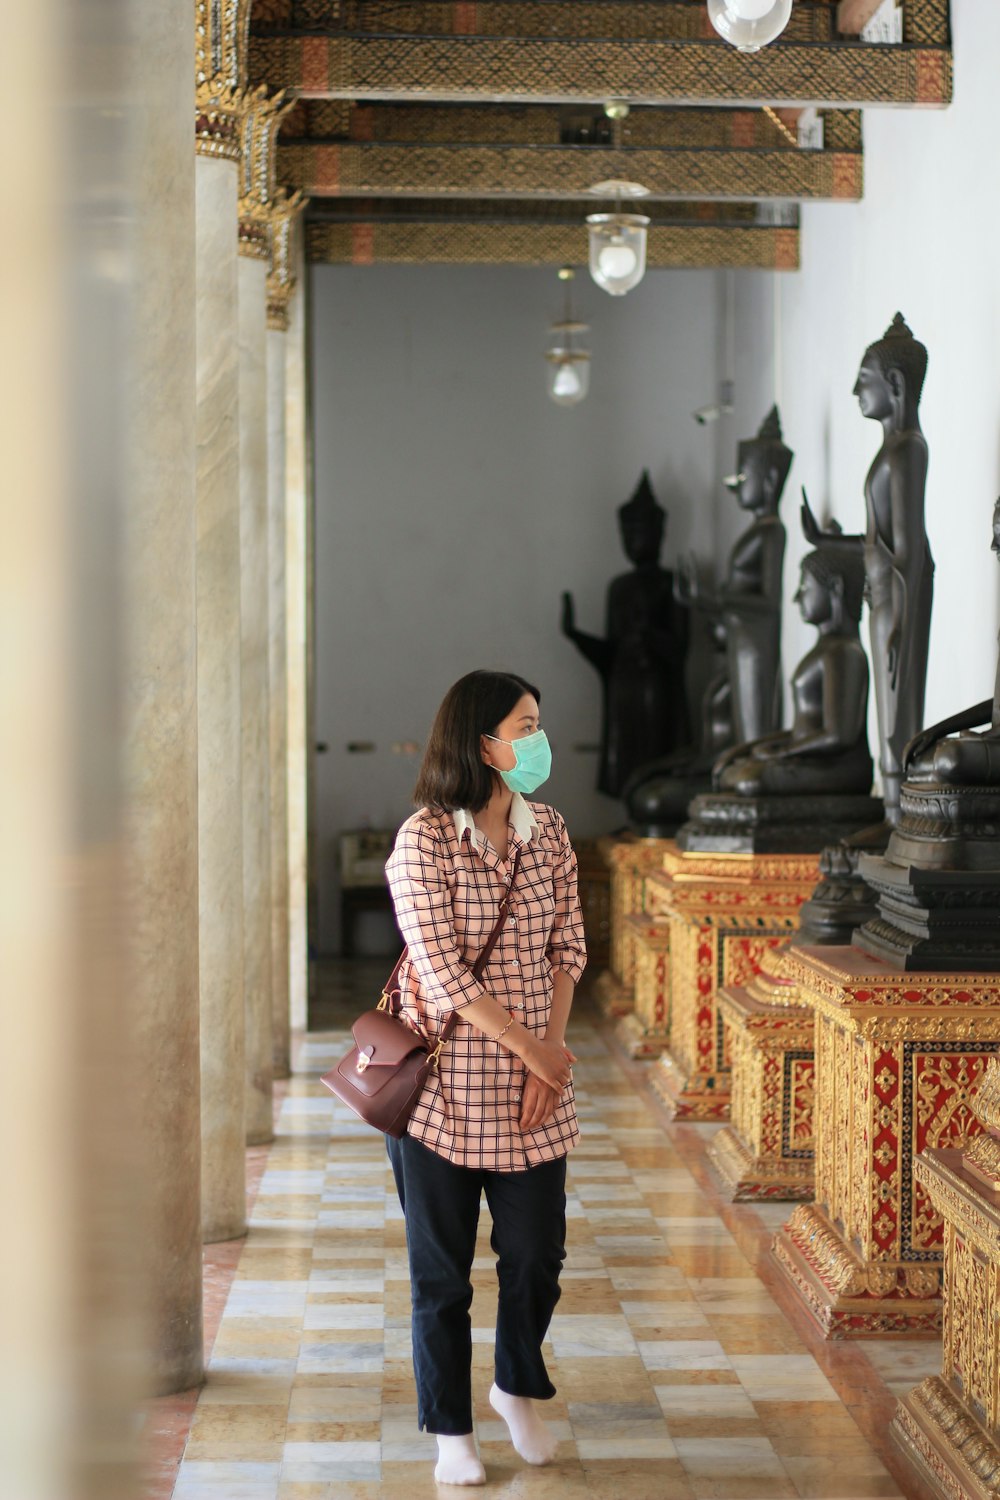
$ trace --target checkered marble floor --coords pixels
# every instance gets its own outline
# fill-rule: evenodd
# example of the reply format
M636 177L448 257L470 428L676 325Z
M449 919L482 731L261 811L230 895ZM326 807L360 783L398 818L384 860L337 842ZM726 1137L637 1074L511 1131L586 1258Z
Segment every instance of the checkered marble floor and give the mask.
M780 1310L688 1166L677 1133L693 1127L666 1127L583 1015L572 1032L583 1140L570 1159L569 1252L546 1355L558 1394L545 1411L561 1441L552 1468L530 1470L516 1457L488 1406L496 1293L485 1205L474 1275L474 1374L479 1438L487 1475L486 1495L550 1500L682 1500L802 1497L855 1500L903 1495L819 1365ZM300 1044L296 1064L175 1484L173 1500L415 1500L444 1493L433 1482L434 1439L416 1431L404 1227L381 1139L324 1091L317 1078L346 1047L343 1033L308 1034ZM936 1345L881 1345L881 1368L871 1367L883 1395L895 1377L902 1391L938 1365Z

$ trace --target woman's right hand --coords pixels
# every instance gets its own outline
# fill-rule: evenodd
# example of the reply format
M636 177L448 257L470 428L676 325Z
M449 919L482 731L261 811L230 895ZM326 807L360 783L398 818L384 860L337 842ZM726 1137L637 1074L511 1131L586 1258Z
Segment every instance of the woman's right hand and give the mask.
M571 1081L572 1066L570 1056L562 1045L535 1037L522 1055L522 1060L529 1071L550 1087L561 1092Z

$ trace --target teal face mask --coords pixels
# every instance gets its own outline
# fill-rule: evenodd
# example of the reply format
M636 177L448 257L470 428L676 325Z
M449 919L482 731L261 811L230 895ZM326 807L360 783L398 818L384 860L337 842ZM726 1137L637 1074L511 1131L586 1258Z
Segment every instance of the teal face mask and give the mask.
M510 771L495 768L509 789L520 794L529 795L545 782L550 774L552 761L551 750L545 731L539 731L514 741L506 741L490 734L485 737L511 746L515 754L515 767Z

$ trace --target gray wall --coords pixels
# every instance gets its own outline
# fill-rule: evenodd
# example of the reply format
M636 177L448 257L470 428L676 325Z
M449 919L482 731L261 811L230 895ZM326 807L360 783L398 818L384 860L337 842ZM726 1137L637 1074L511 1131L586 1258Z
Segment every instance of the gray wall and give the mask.
M561 312L562 290L552 271L487 268L315 268L313 272L313 377L316 507L316 732L330 749L317 760L317 818L321 949L338 948L336 841L339 831L364 823L393 828L408 814L418 758L391 749L399 741L423 743L440 698L454 679L477 666L510 667L538 683L556 762L544 794L564 813L577 838L621 825L621 805L595 792L596 755L585 748L599 737L598 677L559 632L559 593L573 591L581 628L601 632L607 583L627 566L617 538L615 509L632 491L645 465L670 516L665 562L691 550L711 558L717 489L717 431L692 422L691 409L713 399L718 385L719 277L712 272L653 272L626 299L611 299L581 273L575 284L576 312L592 324L593 373L590 397L577 409L558 409L546 396L544 352L548 324ZM374 754L349 754L348 741L373 741Z

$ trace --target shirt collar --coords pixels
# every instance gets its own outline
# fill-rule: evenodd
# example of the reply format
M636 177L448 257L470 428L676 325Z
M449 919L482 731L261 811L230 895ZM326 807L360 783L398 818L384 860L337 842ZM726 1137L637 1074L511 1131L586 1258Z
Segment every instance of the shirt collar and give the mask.
M510 825L521 842L525 844L529 843L532 835L540 830L540 826L524 798L520 793L514 793L512 800L509 818ZM473 816L467 809L457 809L453 815L456 835L460 844L467 830L474 845L479 848L485 841L485 837L475 824Z

